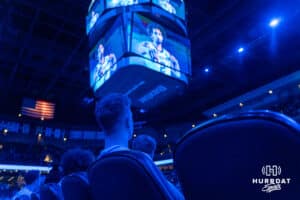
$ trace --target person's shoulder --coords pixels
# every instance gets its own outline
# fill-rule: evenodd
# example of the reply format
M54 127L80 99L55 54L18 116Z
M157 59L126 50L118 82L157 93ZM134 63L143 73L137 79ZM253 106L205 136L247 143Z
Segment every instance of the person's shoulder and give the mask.
M31 196L27 195L21 195L17 197L13 200L31 200Z
M60 183L47 183L41 186L40 191L40 195L43 196L47 196L45 195L49 196L49 195L53 197L51 198L58 199L63 199L63 195L62 193L61 186L60 184L62 183L58 182ZM33 200L33 195L32 198Z
M15 200L31 200L31 196L32 192L28 189L25 187L26 188L22 188L19 192L18 191L12 199Z
M154 46L152 42L150 41L142 41L140 44L145 47L150 47Z
M108 155L114 152L121 151L126 151L131 150L125 147L123 147L119 145L114 145L116 146L112 146L102 150L98 157L98 159L105 155Z
M168 184L170 190L175 197L175 199L179 200L183 200L185 199L183 195L175 186L176 185L174 185L170 182L167 180L167 184Z
M77 172L70 175L76 177L80 179L86 183L88 183L88 175L86 171L79 171L81 172Z
M175 14L176 14L176 10L172 5L172 13Z

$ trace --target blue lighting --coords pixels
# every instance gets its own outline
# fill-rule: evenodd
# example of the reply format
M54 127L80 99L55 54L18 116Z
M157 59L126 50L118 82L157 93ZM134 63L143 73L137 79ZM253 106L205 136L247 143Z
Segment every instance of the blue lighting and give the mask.
M238 53L240 53L244 52L244 48L242 47L241 46L238 50Z
M53 168L51 167L41 166L37 166L21 165L14 165L4 164L0 164L0 170L22 170L26 171L35 170L39 171L48 172Z
M270 27L274 28L279 25L280 21L280 19L279 18L275 18L271 20L269 24Z
M154 161L154 163L158 166L162 165L173 164L173 159L168 159L164 160Z
M204 70L204 72L208 73L209 72L209 68L207 66Z
M142 108L138 111L143 114L144 113L146 113L146 110Z

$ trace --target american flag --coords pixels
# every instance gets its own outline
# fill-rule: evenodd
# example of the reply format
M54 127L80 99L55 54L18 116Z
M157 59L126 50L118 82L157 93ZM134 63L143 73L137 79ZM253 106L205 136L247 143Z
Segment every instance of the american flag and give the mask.
M35 100L28 98L24 98L23 101L21 110L22 114L28 116L36 118L45 119L53 119L54 117L55 109L55 105L56 104L45 101L39 100Z

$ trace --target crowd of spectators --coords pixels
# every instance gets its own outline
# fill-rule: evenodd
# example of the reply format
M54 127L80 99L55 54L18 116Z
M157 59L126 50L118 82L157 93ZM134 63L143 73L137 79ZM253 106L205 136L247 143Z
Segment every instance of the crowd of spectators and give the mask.
M128 97L121 94L112 94L105 97L100 101L96 103L95 115L98 123L104 132L105 136L105 147L96 157L91 151L77 148L66 151L62 156L60 164L52 166L52 169L47 176L41 176L38 171L30 171L23 174L24 180L24 184L13 190L6 185L1 185L1 199L25 200L34 199L52 199L61 200L68 196L68 192L74 192L64 190L63 186L65 178L69 176L75 176L88 184L89 180L88 179L87 171L89 167L95 160L99 160L103 156L120 151L137 151L152 161L156 146L156 142L152 137L145 135L141 135L134 139L131 145L129 145L133 135L133 119L130 107L130 100ZM166 174L170 181L166 181L166 186L169 190L178 199L185 199L178 188L176 176L173 172Z

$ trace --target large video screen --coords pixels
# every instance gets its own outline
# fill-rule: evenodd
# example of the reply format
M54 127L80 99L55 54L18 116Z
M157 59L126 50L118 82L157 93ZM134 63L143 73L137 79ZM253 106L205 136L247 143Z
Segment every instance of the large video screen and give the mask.
M88 34L95 25L97 21L102 13L104 9L104 2L101 0L93 0L90 5L88 14L86 18L86 31Z
M141 3L150 2L150 0L106 0L106 8L111 8L124 6L128 6L137 4Z
M152 0L154 4L155 4L162 8L168 12L172 14L176 15L181 18L184 19L185 19L185 8L184 1L182 0Z
M183 74L190 74L190 45L188 40L183 38L176 34L168 30L164 27L145 17L137 14L135 14L134 17L131 48L131 51L145 58L145 62L143 64L147 67L165 74L172 77L180 79Z
M121 23L120 17L114 24L109 31L106 32L104 36L99 39L99 41L91 51L89 55L90 65L90 84L94 91L96 90L104 84L118 68L117 63L118 60L122 55L125 51L126 48L124 39L124 35Z

